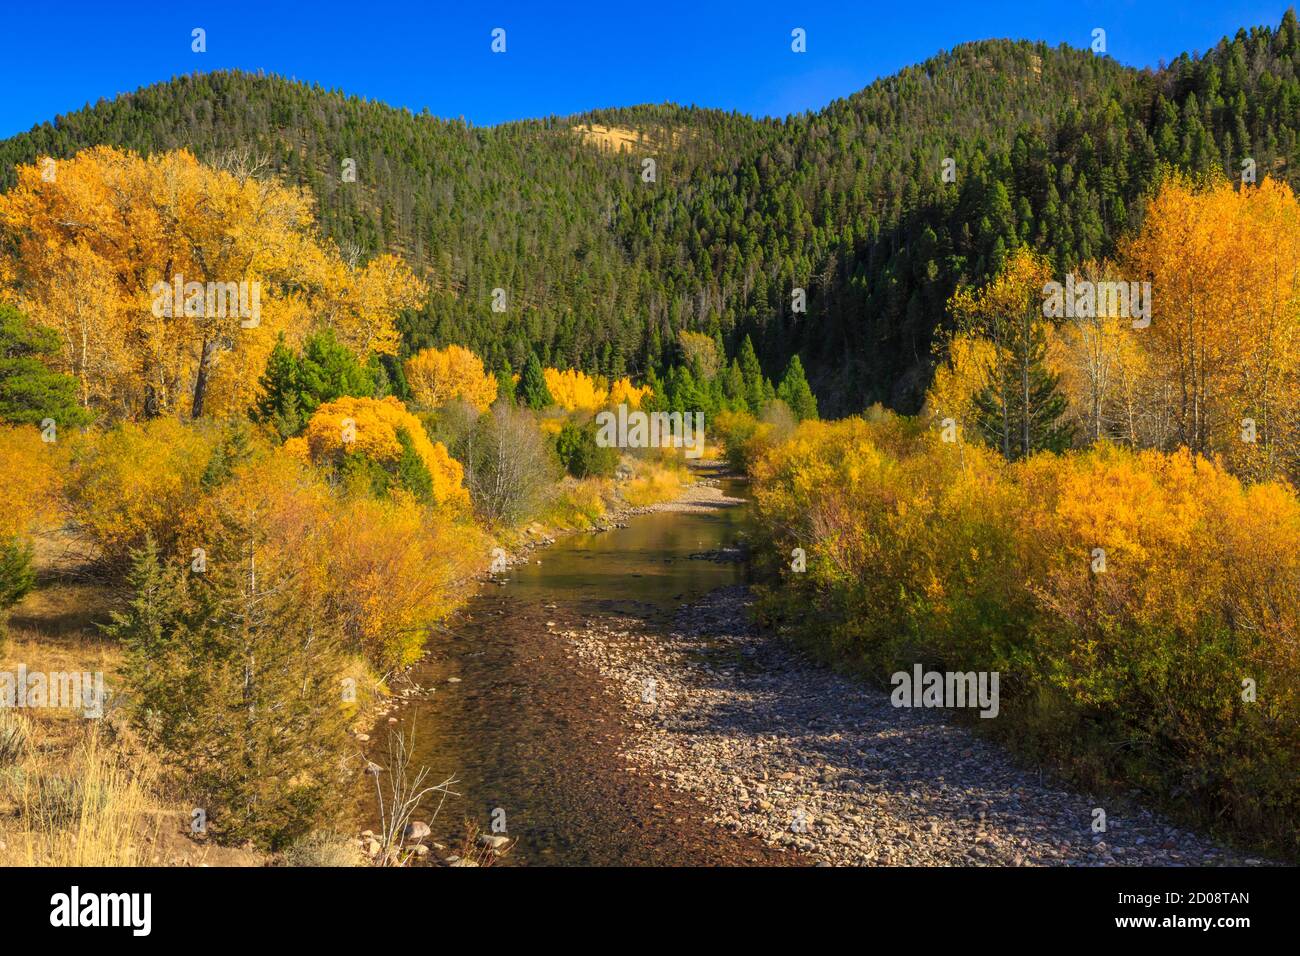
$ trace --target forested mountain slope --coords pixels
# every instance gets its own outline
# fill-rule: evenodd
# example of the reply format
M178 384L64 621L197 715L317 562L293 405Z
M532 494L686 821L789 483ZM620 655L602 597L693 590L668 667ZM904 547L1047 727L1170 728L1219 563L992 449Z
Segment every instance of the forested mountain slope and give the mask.
M769 375L778 375L795 352L801 354L825 412L842 413L876 400L914 411L930 374L934 331L945 322L945 302L959 284L984 280L1013 246L1024 241L1049 254L1056 269L1111 253L1117 238L1132 227L1161 164L1240 175L1243 161L1300 187L1300 29L1291 10L1278 27L1241 30L1203 55L1184 55L1159 71L1136 71L1089 52L1028 42L984 41L957 47L813 113L776 120L668 105L613 109L478 129L281 78L235 72L187 76L95 104L0 143L0 189L14 183L13 165L106 142L148 153L185 146L209 162L265 156L268 169L315 192L326 232L362 258L383 249L401 252L430 279L431 297L404 329L409 347L455 341L470 346L496 368L505 360L518 370L532 347L547 362L615 375L673 363L678 329L712 333L733 355L748 334ZM807 289L808 313L792 312L791 289ZM506 312L491 310L495 288L506 290ZM955 160L955 182L943 182L944 158ZM341 176L345 159L356 161L356 182ZM656 160L654 182L642 178L645 158Z

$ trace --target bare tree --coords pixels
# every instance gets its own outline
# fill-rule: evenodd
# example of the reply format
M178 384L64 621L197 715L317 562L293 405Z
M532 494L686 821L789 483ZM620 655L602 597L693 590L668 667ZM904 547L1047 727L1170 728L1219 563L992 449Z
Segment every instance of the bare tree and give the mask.
M512 523L524 519L541 503L555 477L556 466L545 436L541 433L529 411L499 401L479 421L475 429L464 439L461 459L465 469L465 483L477 512L486 521Z
M430 816L430 820L436 819L448 795L456 795L450 788L457 782L453 776L436 785L425 786L430 772L427 767L421 767L412 775L413 737L409 744L402 731L390 732L388 744L389 757L387 769L370 762L366 768L374 777L380 816L380 851L377 861L380 866L406 866L415 854L414 846L406 844L405 835L414 814L431 795L438 794L438 802ZM388 799L385 801L385 787L380 783L383 774L388 776Z
M270 158L265 154L254 152L250 146L245 145L241 147L229 147L214 154L210 159L210 165L217 169L227 172L236 177L241 183L250 179L259 179L270 166Z

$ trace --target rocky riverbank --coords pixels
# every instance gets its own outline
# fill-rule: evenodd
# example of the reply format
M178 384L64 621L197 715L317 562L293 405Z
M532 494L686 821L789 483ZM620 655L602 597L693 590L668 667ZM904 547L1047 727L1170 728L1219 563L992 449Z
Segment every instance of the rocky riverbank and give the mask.
M599 670L621 701L627 730L623 752L626 772L661 782L704 803L711 824L828 865L1212 865L1260 863L1170 824L1130 802L1073 793L1016 764L1005 750L932 711L893 708L886 692L867 688L807 659L776 638L759 632L746 622L747 588L730 586L682 608L668 633L657 632L636 619L613 619L562 632L574 656ZM1094 809L1106 812L1106 832L1093 833Z

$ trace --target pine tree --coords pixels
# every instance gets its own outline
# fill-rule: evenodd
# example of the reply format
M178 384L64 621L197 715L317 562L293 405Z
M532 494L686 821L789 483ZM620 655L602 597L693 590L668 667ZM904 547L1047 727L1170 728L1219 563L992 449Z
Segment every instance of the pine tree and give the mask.
M512 406L516 403L516 391L517 387L514 377L513 370L508 359L503 359L495 374L498 386L498 399Z
M138 728L157 743L168 762L184 769L214 832L227 839L252 839L273 850L312 829L326 816L340 784L340 762L347 741L342 678L344 671L341 630L314 588L264 557L258 532L225 518L219 543L212 549L202 575L179 563L164 564L151 539L135 556L129 579L133 595L125 611L116 613L106 631L124 643L131 712Z
M736 411L745 410L748 405L743 374L737 359L733 358L723 379L722 386L722 392L729 408Z
M55 355L59 348L59 336L54 330L34 324L11 306L0 303L0 421L37 425L46 419L53 419L58 426L79 426L89 422L90 414L77 403L77 378L52 371L46 364L47 357Z
M360 364L356 355L336 338L331 329L309 336L305 341L298 369L298 387L305 414L309 417L319 405L345 396L362 397L379 397L374 367Z
M31 591L35 584L35 576L32 562L33 548L16 537L0 538L0 653L3 653L7 630L7 619L9 609Z
M792 358L785 375L777 392L777 396L785 402L799 420L814 419L818 417L816 400L807 381L800 357L796 354Z
M299 374L297 357L280 336L268 357L266 367L258 382L262 393L251 414L253 420L272 425L281 436L286 438L298 433L304 425L307 417L301 405L298 386Z
M667 410L674 412L696 412L705 410L706 399L689 367L684 365L670 368L665 387L668 398Z
M523 404L535 410L546 408L554 403L545 380L541 363L535 351L529 353L529 356L519 381L518 395Z
M644 384L651 390L641 400L641 410L647 412L665 411L669 409L671 400L668 394L665 382L661 381L652 365L647 374Z
M744 385L746 403L751 413L758 414L768 397L764 387L765 383L761 367L750 337L747 335L742 343L739 356L739 363Z
M252 412L253 420L273 425L284 439L296 435L319 406L342 397L379 397L389 391L390 382L386 371L373 356L365 366L359 363L354 353L336 339L332 331L326 330L306 338L300 357L293 354L281 336L269 355L265 371L259 380L262 393Z
M1021 321L1008 323L1009 334L1000 352L1000 359L993 373L993 384L974 396L977 427L988 443L998 448L1012 461L1040 451L1062 452L1070 446L1073 435L1072 426L1060 421L1069 403L1059 388L1059 376L1047 370L1047 331L1043 322L1024 316Z

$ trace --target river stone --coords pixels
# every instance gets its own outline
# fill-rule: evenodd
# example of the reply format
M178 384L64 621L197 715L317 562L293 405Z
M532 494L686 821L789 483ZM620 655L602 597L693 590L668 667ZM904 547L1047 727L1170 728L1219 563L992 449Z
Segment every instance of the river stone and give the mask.
M510 842L507 836L496 834L479 834L477 842L481 845L489 848L495 851L502 849Z
M431 835L431 829L427 824L421 821L413 821L406 826L404 833L404 839L411 841L419 841Z

